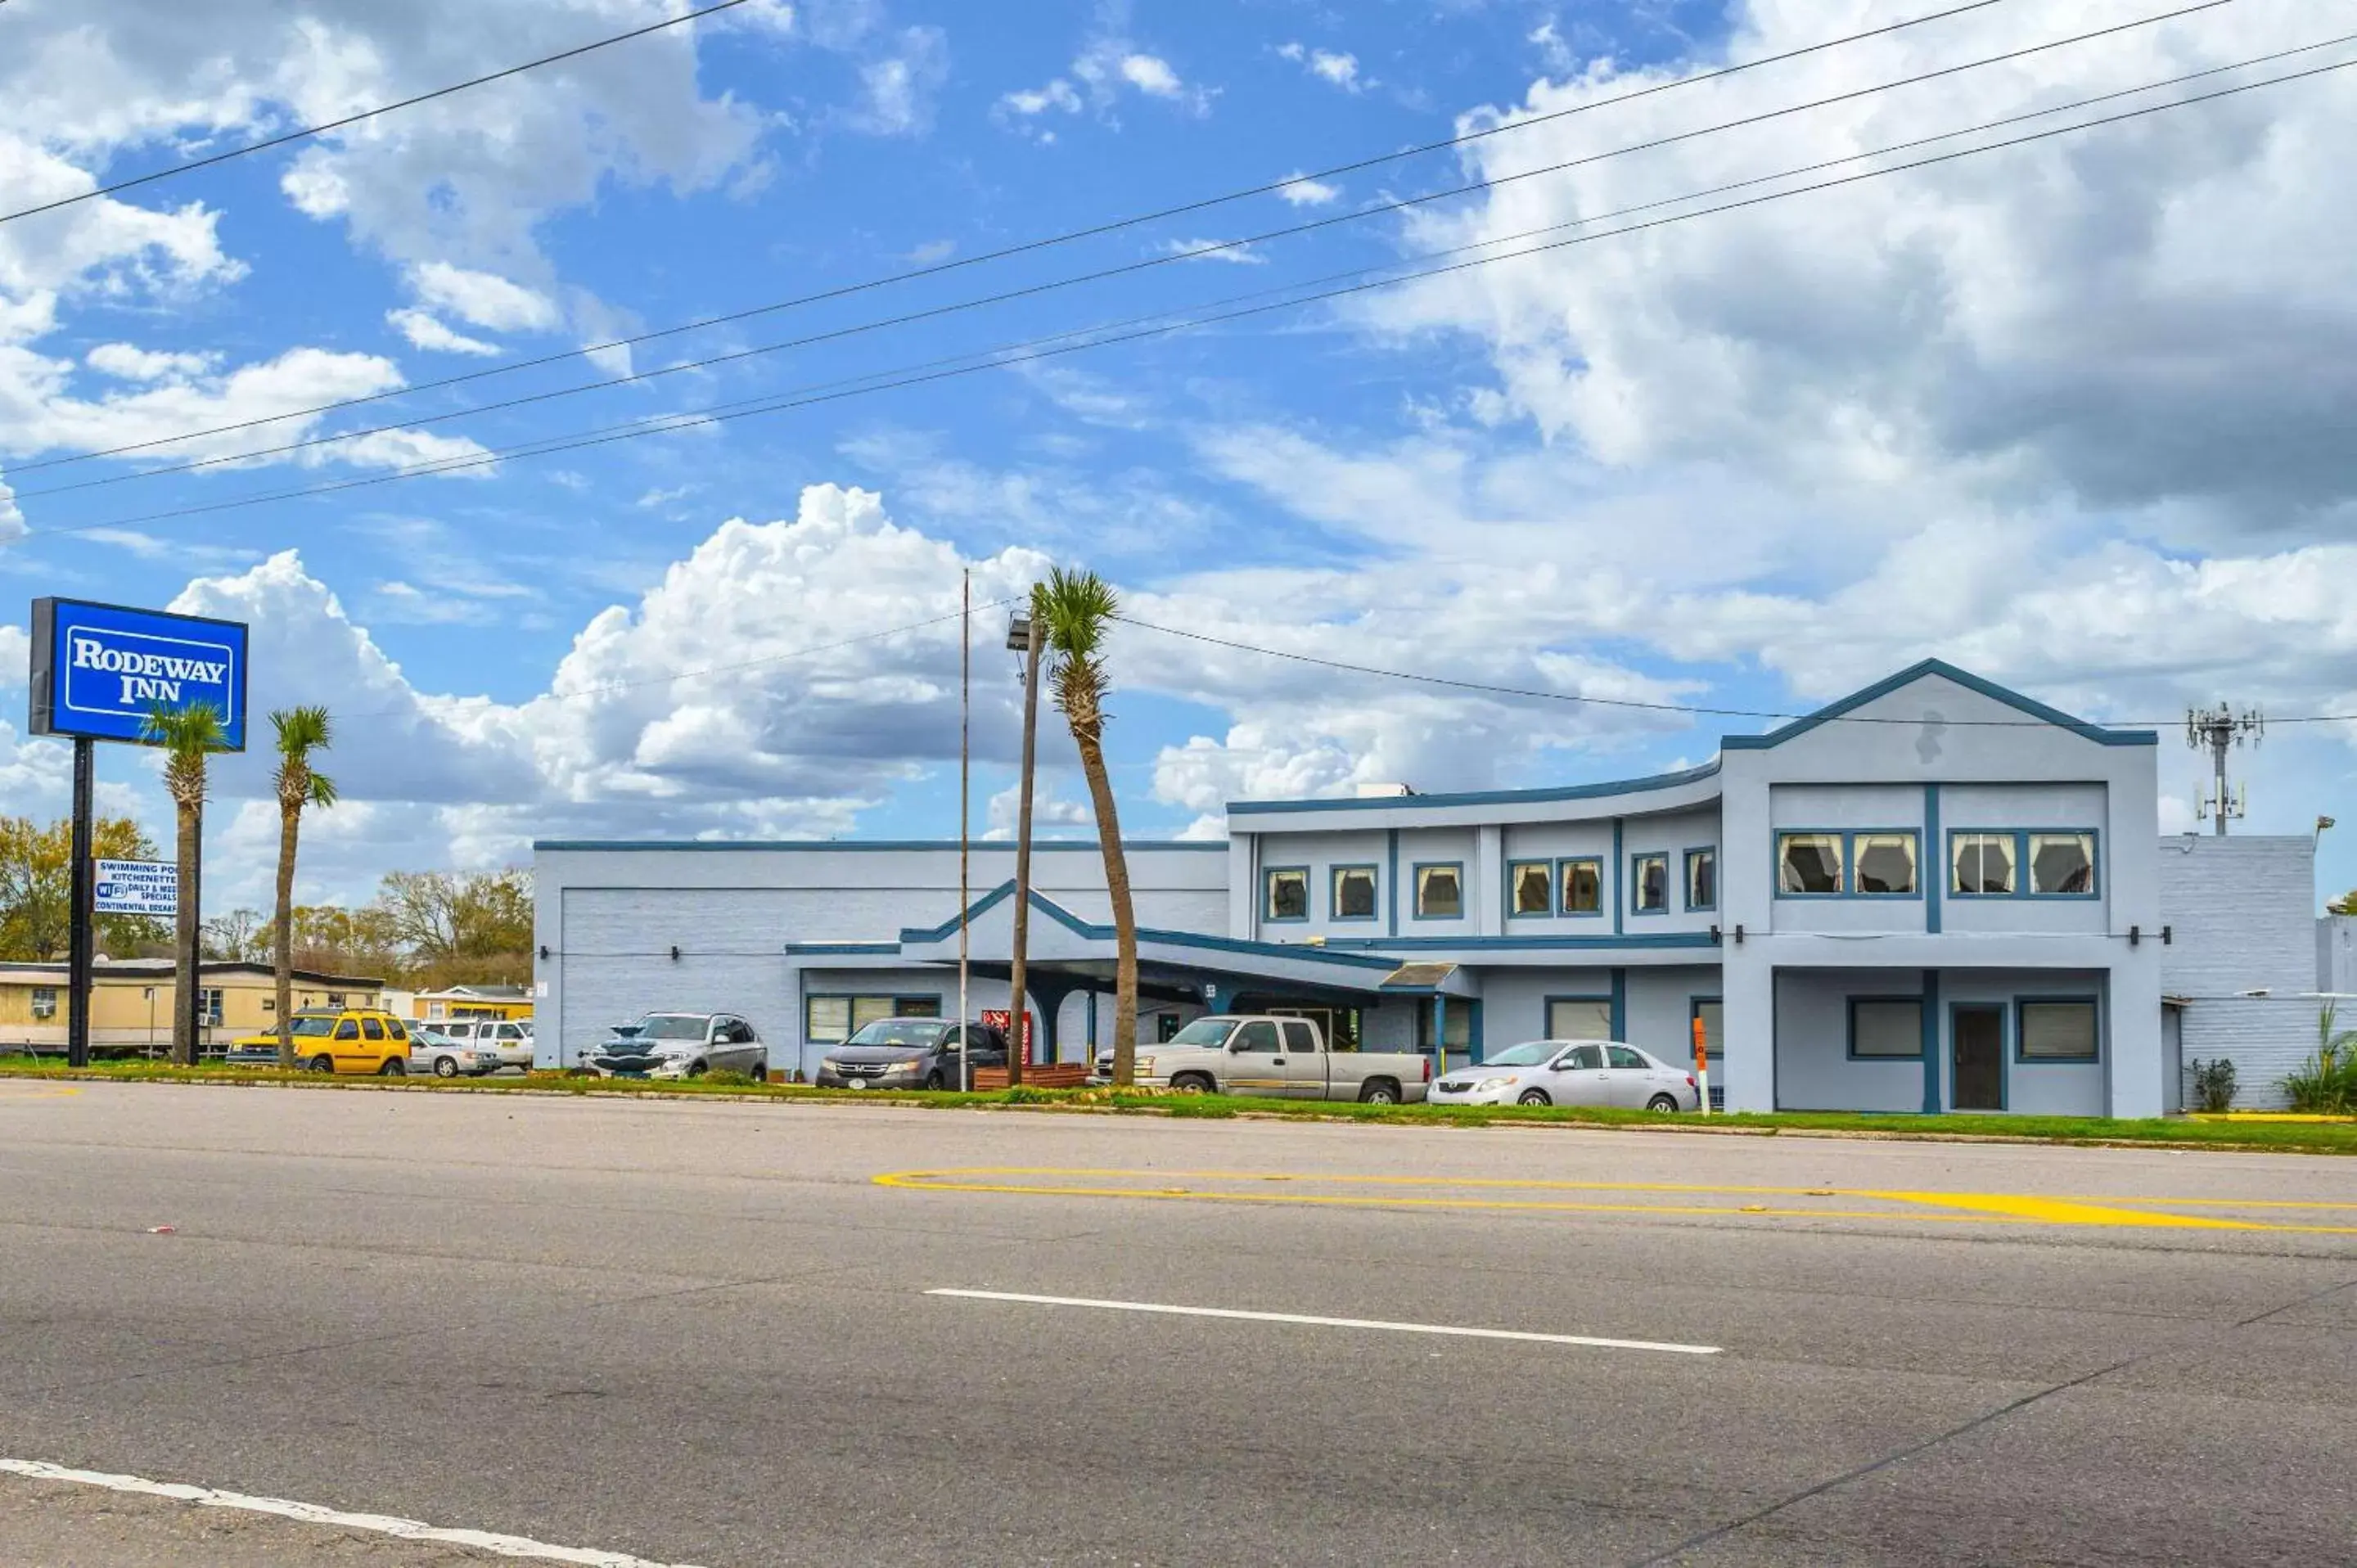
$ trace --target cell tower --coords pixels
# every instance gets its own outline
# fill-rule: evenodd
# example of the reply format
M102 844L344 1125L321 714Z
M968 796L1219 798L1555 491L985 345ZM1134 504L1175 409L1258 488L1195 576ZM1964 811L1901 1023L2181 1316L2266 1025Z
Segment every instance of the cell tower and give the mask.
M2210 790L2197 790L2197 815L2212 815L2216 836L2226 836L2229 819L2243 819L2246 812L2246 796L2242 789L2229 786L2227 764L2229 750L2244 743L2255 747L2264 739L2265 715L2255 707L2237 714L2223 701L2214 709L2189 709L2186 723L2187 742L2190 749L2210 751L2213 761L2213 783Z

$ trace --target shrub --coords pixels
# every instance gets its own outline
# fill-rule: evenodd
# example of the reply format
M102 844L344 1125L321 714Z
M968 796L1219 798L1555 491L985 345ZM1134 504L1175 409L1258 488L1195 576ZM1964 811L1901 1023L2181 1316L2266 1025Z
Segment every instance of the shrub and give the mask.
M2295 1112L2310 1114L2344 1115L2357 1113L2357 1032L2337 1029L2336 1004L2328 1004L2319 1012L2318 1049L2297 1071L2280 1082Z
M2211 1113L2223 1112L2231 1110L2236 1089L2236 1069L2232 1060L2218 1058L2206 1063L2195 1058L2188 1066L2195 1107L2201 1112Z

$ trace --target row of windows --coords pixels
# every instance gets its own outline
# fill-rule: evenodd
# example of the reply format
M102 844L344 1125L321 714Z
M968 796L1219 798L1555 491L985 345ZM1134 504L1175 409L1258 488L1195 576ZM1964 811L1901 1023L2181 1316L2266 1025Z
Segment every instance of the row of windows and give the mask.
M1949 834L1948 895L1958 897L2030 896L2085 898L2096 895L2096 843L2093 832L1959 830ZM1919 897L1919 835L1914 830L1858 830L1851 831L1786 831L1777 833L1777 892L1779 897Z
M2016 1004L2015 1059L2025 1062L2093 1062L2100 1056L2097 1004L2092 1000L2067 999L2040 1000L2022 999ZM1854 998L1850 1001L1848 1055L1852 1059L1873 1060L1922 1059L1926 1027L1923 999L1914 998Z
M1509 913L1516 918L1602 915L1603 860L1599 857L1510 861L1507 868ZM1412 918L1424 920L1461 919L1466 912L1462 862L1418 864L1413 867ZM1338 865L1329 870L1329 918L1337 921L1378 919L1377 869L1372 865ZM1271 923L1311 919L1310 870L1305 867L1275 867L1265 870L1263 918ZM1631 910L1640 914L1666 912L1670 908L1670 855L1664 852L1648 852L1631 856ZM1690 912L1717 908L1717 856L1712 848L1684 851L1684 908Z
M942 1013L942 998L938 994L921 995L812 995L805 998L804 1039L813 1045L839 1045L869 1023L898 1017L939 1018Z

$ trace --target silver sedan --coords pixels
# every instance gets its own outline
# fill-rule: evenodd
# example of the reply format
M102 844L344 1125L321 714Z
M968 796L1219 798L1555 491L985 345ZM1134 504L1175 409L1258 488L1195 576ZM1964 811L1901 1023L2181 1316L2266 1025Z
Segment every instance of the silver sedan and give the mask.
M1501 1104L1608 1106L1664 1112L1691 1112L1699 1109L1700 1092L1695 1077L1631 1046L1618 1042L1534 1041L1496 1053L1479 1065L1453 1069L1432 1086L1428 1100L1435 1104Z

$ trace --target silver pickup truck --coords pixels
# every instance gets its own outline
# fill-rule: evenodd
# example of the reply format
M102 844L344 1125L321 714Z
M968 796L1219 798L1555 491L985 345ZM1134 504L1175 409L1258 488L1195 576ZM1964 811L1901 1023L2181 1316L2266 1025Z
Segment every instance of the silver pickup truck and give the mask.
M1169 1041L1137 1047L1135 1079L1137 1085L1237 1095L1313 1100L1350 1100L1383 1105L1425 1100L1430 1078L1430 1060L1418 1055L1329 1051L1315 1021L1293 1017L1214 1014L1189 1022ZM1109 1082L1113 1067L1111 1051L1101 1051L1095 1060L1095 1079Z

